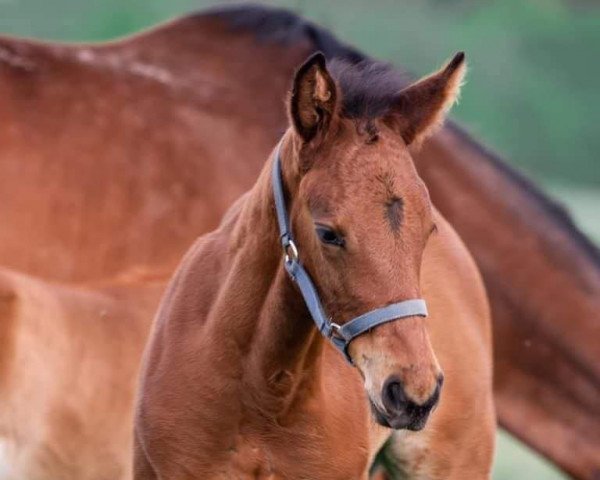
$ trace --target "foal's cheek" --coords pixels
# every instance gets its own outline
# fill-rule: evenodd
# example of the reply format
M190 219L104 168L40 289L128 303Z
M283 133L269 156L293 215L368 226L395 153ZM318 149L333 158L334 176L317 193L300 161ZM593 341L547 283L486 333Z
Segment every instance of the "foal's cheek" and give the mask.
M349 347L349 352L354 364L361 372L364 377L371 376L375 377L383 375L382 371L398 360L393 357L392 353L395 349L394 342L390 342L390 339L378 334L381 327L365 334L353 340Z
M377 398L383 376L381 372L383 361L383 357L376 347L376 341L368 334L357 338L349 345L349 352L355 366L358 370L364 382L365 389L371 398Z

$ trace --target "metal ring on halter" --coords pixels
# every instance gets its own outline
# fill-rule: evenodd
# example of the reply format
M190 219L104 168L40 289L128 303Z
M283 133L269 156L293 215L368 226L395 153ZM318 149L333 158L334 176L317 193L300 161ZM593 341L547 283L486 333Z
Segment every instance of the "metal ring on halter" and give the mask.
M287 243L284 248L285 254L285 263L289 263L293 261L298 261L299 255L298 250L294 242L290 239Z
M340 338L342 338L340 334L339 334L341 327L339 324L329 321L330 331L330 336L333 336L334 334Z

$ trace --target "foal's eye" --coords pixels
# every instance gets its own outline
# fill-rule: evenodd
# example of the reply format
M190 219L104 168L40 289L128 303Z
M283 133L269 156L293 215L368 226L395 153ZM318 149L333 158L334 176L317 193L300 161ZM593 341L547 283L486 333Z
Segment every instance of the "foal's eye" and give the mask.
M331 228L320 225L316 225L316 232L321 242L327 244L342 247L344 246L345 242L344 238L341 235Z

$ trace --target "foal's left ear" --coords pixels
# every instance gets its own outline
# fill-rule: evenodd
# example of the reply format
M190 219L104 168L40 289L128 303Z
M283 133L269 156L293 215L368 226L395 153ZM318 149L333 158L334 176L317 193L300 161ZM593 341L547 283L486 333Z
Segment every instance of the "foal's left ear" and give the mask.
M308 59L298 70L295 76L290 101L290 113L292 122L296 131L306 143L311 141L319 134L325 133L335 113L337 98L337 87L326 66L326 60L322 52L317 52Z
M403 90L398 94L395 103L386 119L401 135L407 145L414 144L418 145L427 137L433 133L442 124L448 110L457 99L466 70L465 56L463 52L458 52L447 65L437 72L416 82Z

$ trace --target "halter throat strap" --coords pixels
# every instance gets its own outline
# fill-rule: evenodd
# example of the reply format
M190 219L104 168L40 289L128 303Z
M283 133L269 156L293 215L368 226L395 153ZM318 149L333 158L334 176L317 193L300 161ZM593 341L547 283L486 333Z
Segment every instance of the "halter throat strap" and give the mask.
M283 183L280 152L281 146L281 141L277 147L272 172L272 183L277 219L279 227L281 244L285 253L284 262L285 268L293 282L297 285L314 322L321 334L332 342L351 364L353 363L348 351L348 346L353 339L370 330L382 324L404 318L415 316L427 317L426 302L422 299L412 299L392 304L372 310L352 319L341 326L331 321L325 313L318 293L308 273L300 261L298 249L294 242L289 221L283 188Z

